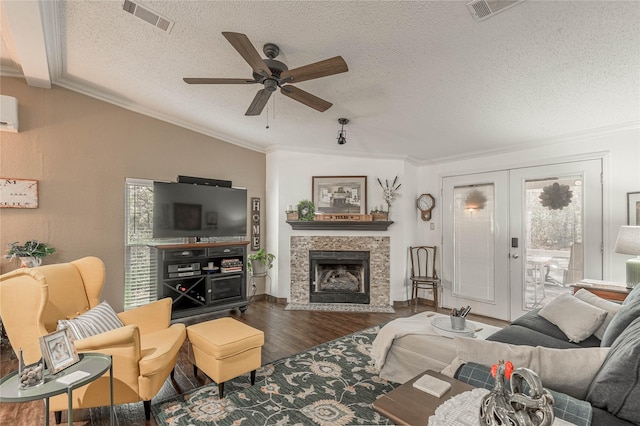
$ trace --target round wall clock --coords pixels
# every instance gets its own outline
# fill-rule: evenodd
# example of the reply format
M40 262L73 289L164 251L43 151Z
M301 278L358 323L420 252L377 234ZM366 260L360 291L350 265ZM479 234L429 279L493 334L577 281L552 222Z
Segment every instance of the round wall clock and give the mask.
M417 207L421 212L421 217L423 221L429 221L431 218L431 212L435 205L435 200L431 194L421 194L418 198L416 203Z

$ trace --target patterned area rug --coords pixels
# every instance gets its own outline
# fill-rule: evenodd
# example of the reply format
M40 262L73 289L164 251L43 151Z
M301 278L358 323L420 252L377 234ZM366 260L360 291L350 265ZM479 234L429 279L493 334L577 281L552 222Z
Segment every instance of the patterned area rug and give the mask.
M385 313L395 313L393 307L389 306L377 306L364 304L330 303L318 303L304 304L288 303L284 310L297 310L320 311L345 312L362 312Z
M379 396L390 391L397 385L382 379L378 376L370 356L371 345L380 328L375 326L315 347L299 354L262 366L257 372L255 386L250 386L249 374L225 383L225 399L218 399L217 384L209 384L185 394L152 405L152 411L159 425L307 425L334 426L357 424L372 425L385 425L392 424L389 420L374 411L371 405Z

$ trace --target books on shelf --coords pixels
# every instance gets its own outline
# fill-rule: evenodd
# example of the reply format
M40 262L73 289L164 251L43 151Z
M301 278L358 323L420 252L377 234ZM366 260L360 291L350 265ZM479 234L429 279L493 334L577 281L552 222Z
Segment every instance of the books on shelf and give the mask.
M220 265L220 271L224 273L227 272L238 272L243 270L243 263L240 259L236 258L228 258L226 259L222 259Z

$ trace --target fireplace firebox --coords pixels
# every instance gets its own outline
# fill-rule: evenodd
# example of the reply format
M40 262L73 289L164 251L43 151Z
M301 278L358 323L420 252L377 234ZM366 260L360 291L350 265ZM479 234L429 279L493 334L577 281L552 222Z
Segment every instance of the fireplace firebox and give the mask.
M310 288L309 303L345 303L370 304L370 251L325 251L309 250L309 282Z

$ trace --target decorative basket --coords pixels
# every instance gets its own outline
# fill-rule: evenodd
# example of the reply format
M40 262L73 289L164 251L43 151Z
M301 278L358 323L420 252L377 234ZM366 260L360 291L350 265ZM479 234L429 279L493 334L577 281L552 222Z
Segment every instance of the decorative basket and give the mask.
M288 212L286 213L287 217L287 220L290 221L296 221L300 218L299 217L297 212Z
M388 213L384 212L386 213L372 213L373 219L373 221L388 221Z

